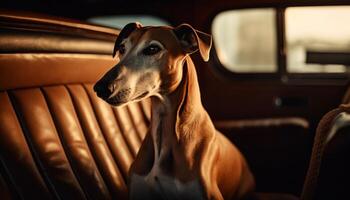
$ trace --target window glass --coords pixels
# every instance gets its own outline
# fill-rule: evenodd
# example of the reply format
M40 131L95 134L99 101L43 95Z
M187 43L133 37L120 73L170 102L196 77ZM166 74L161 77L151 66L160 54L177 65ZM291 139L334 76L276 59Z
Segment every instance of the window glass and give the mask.
M250 9L226 11L218 14L214 19L212 27L212 31L213 35L215 48L220 61L225 67L231 71L240 73L265 72L277 72L276 47L276 14L275 9L269 8L264 8L262 9Z
M350 28L349 24L350 20L350 6L320 6L316 7L295 7L287 8L285 13L286 31L287 61L287 71L294 73L339 73L347 71L345 65L350 65L349 59L350 53Z
M103 16L95 17L88 19L88 21L97 24L116 28L120 29L124 27L127 24L131 22L140 22L142 25L147 26L158 26L169 25L169 23L168 22L164 20L154 16L142 15L123 15L121 16Z

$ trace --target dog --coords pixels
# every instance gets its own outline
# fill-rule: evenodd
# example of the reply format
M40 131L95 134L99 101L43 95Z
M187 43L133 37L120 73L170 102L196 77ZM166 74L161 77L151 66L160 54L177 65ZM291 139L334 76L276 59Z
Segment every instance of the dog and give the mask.
M152 106L150 128L130 169L129 176L129 199L192 199L211 199L215 200L228 199L242 199L253 191L255 184L254 179L244 158L237 148L224 136L216 130L208 114L202 105L195 67L190 57L194 52L199 52L204 61L208 61L212 42L211 36L195 29L187 24L182 24L174 28L165 26L154 27L149 25L144 27L139 23L130 23L123 28L116 40L113 54L114 58L117 53L120 60L118 64L112 68L95 84L94 89L97 95L112 106L119 106L150 97Z

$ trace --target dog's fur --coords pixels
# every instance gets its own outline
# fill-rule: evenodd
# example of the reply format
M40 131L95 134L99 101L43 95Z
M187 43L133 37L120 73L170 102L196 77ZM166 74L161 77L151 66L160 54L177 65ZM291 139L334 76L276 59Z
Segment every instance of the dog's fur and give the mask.
M203 60L208 61L212 41L211 36L194 29L189 25L183 24L175 28L169 27L143 27L138 23L132 23L125 26L117 38L113 57L118 53L120 62L102 77L96 84L94 88L98 96L112 105L117 106L151 97L152 110L150 130L145 138L136 158L130 169L129 192L129 199L241 199L254 189L254 179L242 155L232 143L214 128L212 121L202 105L195 67L189 55L199 50Z

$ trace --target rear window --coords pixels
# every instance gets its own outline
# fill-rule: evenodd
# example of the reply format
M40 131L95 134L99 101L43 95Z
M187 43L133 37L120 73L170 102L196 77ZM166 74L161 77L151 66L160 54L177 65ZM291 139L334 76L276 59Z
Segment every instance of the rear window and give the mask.
M102 16L94 17L87 20L92 23L101 25L120 29L124 27L127 24L131 22L139 22L145 26L158 26L171 25L165 20L161 19L161 18L149 15L119 15L115 16Z
M350 28L349 24L350 20L350 6L322 6L318 7L295 7L287 8L285 12L286 34L287 60L287 71L291 73L339 73L346 72L346 65L350 65L349 59L350 57Z
M212 33L213 35L215 48L220 62L229 70L233 72L243 73L262 72L277 72L276 45L276 18L276 11L272 8L264 8L262 9L252 9L227 11L220 13L214 18L212 26Z

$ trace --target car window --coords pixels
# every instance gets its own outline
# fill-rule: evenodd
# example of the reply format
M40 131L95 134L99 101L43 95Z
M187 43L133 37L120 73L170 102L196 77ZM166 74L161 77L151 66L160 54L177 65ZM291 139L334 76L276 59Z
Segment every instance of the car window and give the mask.
M149 26L151 25L156 26L171 25L166 21L158 17L147 15L120 15L116 16L102 16L94 17L87 20L92 23L120 29L124 27L127 24L131 22L139 22L145 26Z
M214 19L212 25L212 32L217 55L222 65L232 72L243 73L254 73L258 72L267 73L276 72L277 68L276 49L277 49L276 28L276 11L272 8L262 8L260 9L254 9L232 10L219 13Z
M287 71L291 73L337 73L346 72L346 65L350 65L349 59L350 55L350 28L349 24L350 18L350 6L320 6L316 7L291 7L286 9L285 13L286 35L287 59Z

